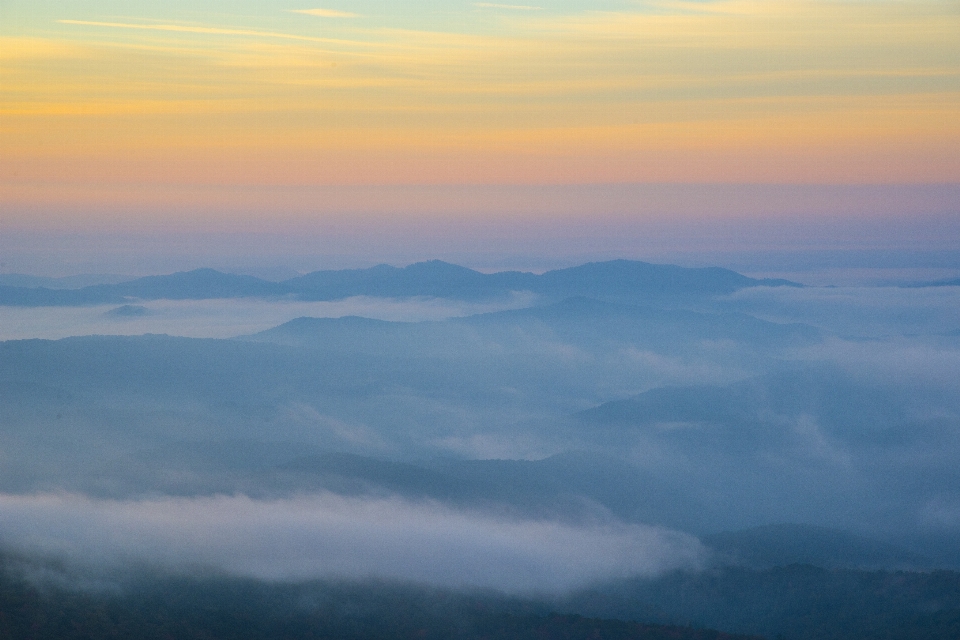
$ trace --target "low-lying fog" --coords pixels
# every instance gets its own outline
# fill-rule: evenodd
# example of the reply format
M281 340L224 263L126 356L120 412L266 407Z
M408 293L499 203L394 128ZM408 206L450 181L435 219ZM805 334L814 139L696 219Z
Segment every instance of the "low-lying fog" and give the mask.
M16 550L99 564L142 562L182 570L206 568L274 580L378 576L454 586L473 585L516 591L561 591L603 580L707 566L716 559L697 537L785 522L834 528L899 545L930 566L960 566L960 287L766 287L747 287L729 295L677 301L543 300L521 293L496 302L358 297L329 303L258 299L134 302L129 306L0 309L0 540Z
M151 333L200 338L226 338L262 331L299 317L340 317L353 315L384 320L412 322L443 319L493 311L526 307L533 303L533 295L518 293L508 299L489 302L468 302L438 298L388 299L359 296L337 301L306 302L292 299L269 299L247 298L203 300L154 300L137 302L127 305L98 305L75 307L26 307L0 306L0 340L13 340L37 338L53 340L73 336L98 335L140 335Z
M932 336L955 333L960 329L960 319L957 312L960 301L960 286L922 287L884 287L807 287L803 288L781 287L758 287L741 290L725 298L720 304L722 309L739 311L777 322L800 322L823 328L844 336L858 338L906 335L915 336Z
M94 499L68 494L0 495L0 535L18 552L59 556L80 569L110 570L129 563L146 563L176 571L214 571L275 581L287 581L329 578L379 578L420 582L449 587L479 587L526 593L561 592L609 579L656 575L676 568L697 569L703 562L705 551L694 536L655 527L611 521L576 524L545 520L513 518L453 509L438 503L387 498L356 498L324 492L271 500L256 500L245 496L163 497L123 501Z

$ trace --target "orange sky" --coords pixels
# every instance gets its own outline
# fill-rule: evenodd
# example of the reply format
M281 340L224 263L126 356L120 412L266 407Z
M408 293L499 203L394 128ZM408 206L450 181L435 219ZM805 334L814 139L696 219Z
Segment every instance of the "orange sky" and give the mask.
M951 1L722 0L701 2L570 1L529 5L416 1L388 5L370 0L320 6L208 1L156 3L85 0L70 3L6 0L0 8L0 203L6 228L66 228L84 221L120 226L193 217L229 227L231 212L257 218L352 210L378 197L355 190L355 201L318 196L327 185L559 185L643 183L880 184L960 183L960 5ZM419 195L375 203L371 209L415 212L429 196ZM509 202L486 198L486 212L513 210ZM297 201L296 189L316 189L312 200Z

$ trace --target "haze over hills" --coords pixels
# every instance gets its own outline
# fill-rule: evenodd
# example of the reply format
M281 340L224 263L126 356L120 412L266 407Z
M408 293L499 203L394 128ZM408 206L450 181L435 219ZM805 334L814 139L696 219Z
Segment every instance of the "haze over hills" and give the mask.
M836 366L782 366L783 353L819 343L820 332L743 317L658 310L576 300L543 307L434 322L396 323L357 318L303 319L243 340L196 340L161 336L76 338L57 341L14 341L0 344L6 451L45 449L45 465L8 464L3 481L9 489L61 487L112 497L130 497L156 490L189 496L238 491L272 496L319 489L436 499L463 506L500 504L522 513L585 516L597 507L623 521L656 524L700 534L798 518L821 527L829 523L906 539L920 533L911 522L959 479L953 461L960 452L957 395L925 384L897 385L860 379ZM742 367L775 371L724 384L657 386L657 376L677 379L679 363L691 356L733 366L732 352ZM249 441L248 464L226 463L221 455L184 457L183 445L222 441ZM310 453L256 463L258 442L299 443L289 449ZM598 405L604 396L624 394L623 379L642 384L642 374L655 389ZM540 461L481 462L469 458L531 456ZM712 356L703 346L713 342L722 346ZM137 451L156 450L149 464ZM687 374L700 378L707 369L691 368Z
M960 286L960 279L950 279L946 280L941 280L928 282L916 283L908 286L919 287L937 287L956 286Z
M99 284L71 290L0 284L0 305L29 306L61 306L92 304L111 304L130 300L177 299L201 299L292 296L302 300L334 300L357 296L390 297L413 297L426 296L470 300L505 296L515 291L530 291L552 299L581 295L611 299L628 299L719 295L754 286L798 286L785 280L756 280L722 268L688 268L623 260L590 264L547 272L541 275L522 272L503 272L487 274L444 262L436 260L412 264L403 268L381 265L370 268L315 272L279 282L203 269L162 276L150 276L114 284Z
M764 569L799 564L813 565L828 569L923 569L933 565L931 559L896 545L834 529L809 525L785 524L771 524L744 530L722 532L704 536L703 540L719 556L718 563Z
M960 0L622 0L347 2L0 0L0 640L960 640Z
M549 339L594 350L616 349L623 345L683 348L696 340L722 340L749 341L752 346L780 346L809 343L822 337L822 332L815 328L800 324L780 324L737 313L708 313L606 302L582 297L578 297L540 306L481 314L438 322L402 323L354 317L330 318L299 318L274 328L242 339L300 346L347 349L383 353L415 353L423 355L439 352L450 354L452 350L468 351L477 341L510 345Z
M77 289L89 286L105 284L117 284L133 280L133 277L114 274L80 274L71 276L55 277L47 277L16 273L2 273L0 277L0 286L6 286L28 288L66 289Z
M193 325L203 307L230 318L275 307L283 320L202 339L152 333L0 341L0 549L56 569L58 584L98 571L127 576L130 561L178 576L197 571L285 585L309 581L384 579L458 592L465 587L499 590L554 611L650 622L679 623L806 639L871 637L870 615L844 617L831 609L797 614L820 589L850 607L858 583L877 586L857 609L950 638L956 588L950 571L959 564L960 343L948 333L956 328L957 291L950 287L831 290L750 279L730 271L611 261L537 275L514 272L488 275L440 262L312 274L279 283L205 270L72 290L16 289L23 295L111 300L109 308L92 307L99 328L135 331L167 314L172 331ZM9 318L65 317L79 308L4 307ZM427 319L399 320L382 310L448 305ZM358 295L365 305L315 306L308 300ZM476 303L520 289L531 293L509 303ZM303 315L328 310L335 318Z

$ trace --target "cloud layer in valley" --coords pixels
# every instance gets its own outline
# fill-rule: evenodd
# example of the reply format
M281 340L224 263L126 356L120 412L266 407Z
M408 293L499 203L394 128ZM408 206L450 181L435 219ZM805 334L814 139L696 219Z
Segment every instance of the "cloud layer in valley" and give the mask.
M87 335L138 335L156 333L199 338L226 338L262 331L299 317L340 317L354 315L390 321L428 321L528 306L533 303L533 296L520 293L508 299L491 302L467 302L438 298L389 299L360 296L334 301L309 302L250 298L235 299L183 300L160 300L137 302L143 311L139 314L114 313L119 305L101 305L81 307L22 307L0 306L0 341L32 338L51 339Z
M212 570L269 580L303 580L321 578L386 578L452 587L469 586L495 588L514 592L563 591L605 579L642 575L653 576L672 569L697 567L703 559L703 549L695 537L665 529L610 521L579 525L537 520L518 520L455 510L429 502L349 498L323 493L280 500L255 500L242 495L126 501L97 500L73 494L0 495L0 537L5 545L23 552L63 558L83 566L101 568L143 564L177 572Z

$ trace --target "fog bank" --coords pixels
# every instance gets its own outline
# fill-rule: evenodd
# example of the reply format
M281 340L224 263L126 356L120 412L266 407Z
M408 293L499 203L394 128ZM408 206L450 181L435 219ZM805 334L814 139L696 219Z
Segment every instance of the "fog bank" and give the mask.
M448 508L432 502L351 498L322 493L277 500L256 500L242 495L189 498L168 497L136 501L97 500L73 493L24 495L0 494L0 543L24 553L56 557L98 569L142 564L176 572L214 570L240 576L282 581L324 578L387 578L450 587L468 586L493 588L511 592L561 592L606 579L655 575L677 568L696 568L703 558L704 551L695 537L661 528L610 521L578 525L540 520L518 520Z
M37 338L50 339L91 335L139 335L150 333L199 338L226 338L262 331L299 317L337 318L347 316L359 316L381 320L411 322L437 320L529 306L534 300L531 294L518 293L509 299L483 302L468 302L439 298L419 298L397 299L358 296L342 300L314 302L282 299L239 298L235 299L179 300L136 301L137 314L126 314L116 305L101 305L74 307L24 307L0 306L0 341Z

